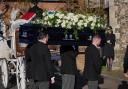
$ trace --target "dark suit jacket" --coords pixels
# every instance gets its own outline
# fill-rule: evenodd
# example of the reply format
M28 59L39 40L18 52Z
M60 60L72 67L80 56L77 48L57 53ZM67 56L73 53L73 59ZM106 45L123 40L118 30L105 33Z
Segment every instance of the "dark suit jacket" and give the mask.
M50 59L51 61L51 55L49 50L47 46L48 45L46 45L41 42L37 42L37 43L33 45L30 49L30 53L31 63L32 72L31 70L32 74L32 78L35 80L40 81L48 81L48 78L52 77L53 75L52 65Z
M128 46L127 46L124 58L124 62L123 67L124 65L124 70L127 70L124 72L127 72L128 68Z
M116 39L114 34L106 34L106 41L110 40L110 43L106 43L104 47L103 48L103 56L112 58L113 59L114 59L115 53L114 52L114 48Z
M32 46L32 44L30 44L26 47L25 54L26 66L26 75L27 79L32 79L32 70L31 65L32 61L30 57L30 49Z
M84 76L85 76L87 80L93 81L98 80L98 78L100 74L101 70L101 66L100 53L98 49L93 45L91 45L88 47L87 48L85 52L85 61Z
M73 76L76 72L77 67L76 66L76 59L77 53L73 47L71 46L61 46L60 51L61 56L61 60L62 64L61 69L62 74L73 74Z
M106 41L110 40L110 42L113 47L115 46L115 43L116 39L115 34L106 34Z

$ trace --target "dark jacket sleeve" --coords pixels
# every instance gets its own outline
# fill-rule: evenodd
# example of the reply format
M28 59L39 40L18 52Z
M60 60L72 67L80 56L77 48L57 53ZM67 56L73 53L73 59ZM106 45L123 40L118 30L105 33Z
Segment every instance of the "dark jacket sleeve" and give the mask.
M30 49L27 48L25 51L25 58L26 62L30 62L31 60L29 52Z
M95 69L98 74L102 73L101 72L101 67L100 54L98 52L94 51L93 54L94 55L96 56L93 56L93 57L94 63L93 61L94 67Z
M127 46L124 58L124 64L127 64L128 62L128 46Z
M113 33L111 41L113 48L115 46L116 38L114 34Z
M54 76L53 74L53 70L52 67L53 69L53 64L51 62L51 56L50 52L48 48L46 48L46 53L45 51L46 55L45 53L45 59L47 70L48 74L50 78Z

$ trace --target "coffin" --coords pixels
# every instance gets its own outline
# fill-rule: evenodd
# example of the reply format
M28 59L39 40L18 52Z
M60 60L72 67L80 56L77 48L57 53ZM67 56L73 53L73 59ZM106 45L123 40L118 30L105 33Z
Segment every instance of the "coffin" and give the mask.
M78 39L75 39L75 36L73 34L73 30L71 29L67 30L66 34L65 31L66 29L58 27L47 27L48 32L49 36L49 39L48 44L53 45L77 45L86 46L90 45L92 37L95 33L94 31L89 28L85 28L83 31L79 31L78 34ZM32 44L36 42L37 40L38 31L41 27L42 28L44 27L38 24L25 24L20 26L19 35L19 43ZM97 34L99 34L101 36L102 40L101 44L103 45L105 41L105 31L103 30L97 30Z

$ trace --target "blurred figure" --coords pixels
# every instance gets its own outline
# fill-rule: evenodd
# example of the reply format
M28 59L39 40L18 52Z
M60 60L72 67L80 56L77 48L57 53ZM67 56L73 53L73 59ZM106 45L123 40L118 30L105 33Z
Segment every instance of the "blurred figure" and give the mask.
M42 16L43 10L42 9L38 7L38 0L34 0L36 1L32 1L31 6L31 7L28 11L28 12L32 12L36 13L36 17L34 18L41 18Z
M108 26L108 30L106 34L106 43L103 49L103 56L107 61L107 66L108 70L111 70L112 68L112 66L114 58L114 53L115 55L114 50L114 49L116 38L114 34L113 33L111 25L109 28Z
M39 32L38 41L36 44L32 44L34 45L30 48L29 55L29 56L31 60L31 69L32 69L31 73L32 79L33 79L35 83L35 87L33 88L32 86L32 89L49 89L49 79L51 82L52 83L56 82L54 80L54 78L53 69L51 61L51 55L49 50L46 44L47 44L48 40L48 35L47 33L43 28L42 31Z
M118 89L128 89L128 82L126 81L122 81L120 85L119 84Z
M100 75L101 71L101 62L100 53L98 48L101 42L101 40L100 36L96 35L93 37L92 44L90 46L89 45L85 51L85 60L84 75L85 77L88 81L88 89L98 89L98 79Z
M127 46L124 58L124 65L123 63L124 71L124 76L128 78L128 44Z
M77 50L76 52L77 49L75 49L75 46L65 45L64 47L64 45L60 47L61 60L62 64L61 68L62 74L62 89L74 89L75 81L75 74L77 70L76 63Z
M9 9L9 5L4 3L3 1L1 4L0 2L0 17L4 15L8 10Z
M32 60L31 60L30 56L29 52L30 54L30 48L31 48L33 44L28 44L25 50L25 54L26 66L26 77L28 80L32 79L32 73L31 70L32 72L31 64Z

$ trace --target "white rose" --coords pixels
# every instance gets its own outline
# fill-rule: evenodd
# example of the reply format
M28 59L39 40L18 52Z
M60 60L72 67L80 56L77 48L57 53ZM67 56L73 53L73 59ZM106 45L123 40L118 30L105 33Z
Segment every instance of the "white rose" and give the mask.
M67 24L67 28L70 29L71 29L71 24Z
M85 27L87 27L87 23L85 21L84 26Z
M74 22L78 22L78 18L75 16L74 15L73 20Z
M60 13L58 13L54 14L58 17L60 16Z
M67 20L71 20L71 17L70 16L66 16L65 19Z
M51 26L52 25L50 21L48 21L48 25Z
M72 17L74 16L74 13L68 13L67 16Z
M48 14L44 12L42 15L45 16Z
M45 25L47 25L47 22L42 23Z
M80 20L77 24L80 28L83 24Z
M52 18L50 19L54 18L54 14L49 14L49 16L48 14L49 18Z
M64 16L64 14L60 14L59 17L61 20Z
M91 29L94 29L94 26L91 26Z
M55 27L59 27L58 23L57 25L56 23Z
M91 25L93 28L95 25L94 21Z
M60 19L57 19L57 22L58 24L62 22L61 21Z
M66 23L64 22L63 21L61 25L63 28L66 27Z
M88 21L93 21L93 16L89 16L88 19Z
M47 16L43 18L45 19L43 20L48 20L48 16Z
M74 25L76 25L76 23L74 22L71 23Z
M97 26L100 27L101 27L101 24L98 23Z
M66 23L69 23L69 20L65 20Z

